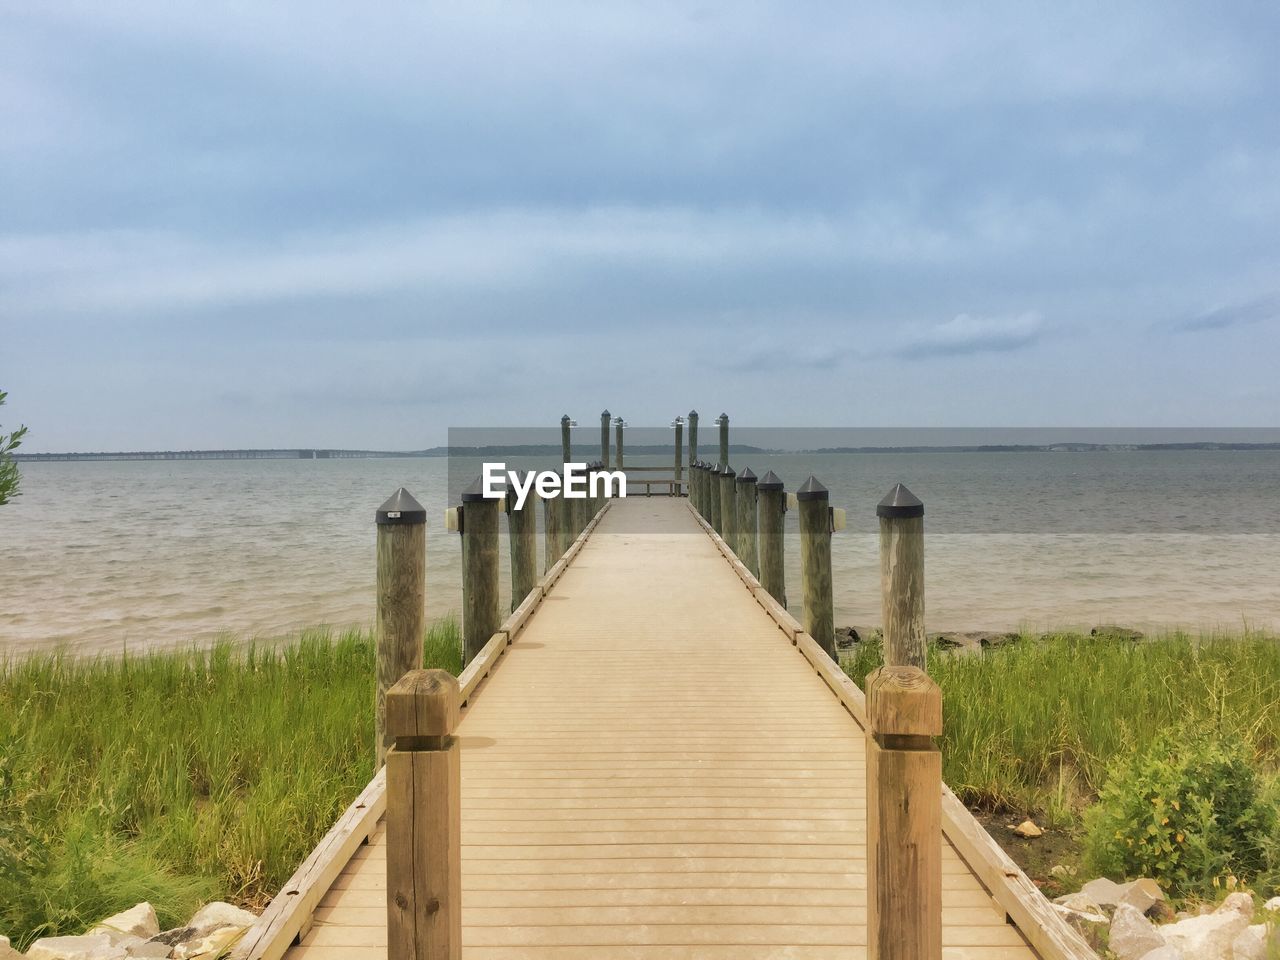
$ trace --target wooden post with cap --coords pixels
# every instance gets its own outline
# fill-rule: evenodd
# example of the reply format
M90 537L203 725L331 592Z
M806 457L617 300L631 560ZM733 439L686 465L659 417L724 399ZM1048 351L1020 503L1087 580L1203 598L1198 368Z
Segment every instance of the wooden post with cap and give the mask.
M740 560L755 577L759 578L760 572L757 548L757 477L750 468L744 468L737 476L735 498L737 513L737 552Z
M688 461L691 471L693 466L697 461L698 449L698 436L697 438L699 415L696 410L691 409L688 415L688 422L689 426L688 437Z
M762 586L775 600L785 608L787 604L786 595L784 552L784 518L786 507L786 498L783 483L771 469L757 481L758 513L757 543L758 547L759 578Z
M482 479L478 478L462 494L461 530L463 571L463 664L468 664L481 650L501 623L499 598L498 499L485 497Z
M602 464L606 469L609 465L610 445L609 430L611 415L607 408L601 413L601 458Z
M829 506L829 492L813 475L797 490L800 536L804 628L832 659L836 659L837 654L834 642L834 626L831 559L831 518Z
M922 670L905 666L886 666L870 673L866 682L869 726L866 741L868 797L867 813L868 867L868 960L942 960L941 808L942 781L940 753L932 738L942 734L942 700L939 688Z
M375 770L382 766L392 738L385 725L387 692L404 674L422 666L425 625L426 513L421 505L403 486L376 510L376 615Z
M734 552L738 554L735 483L736 473L734 469L727 464L722 464L720 470L720 484L721 536Z
M386 793L386 854L387 960L461 960L461 844L460 749L454 734L458 721L460 692L458 681L445 670L418 670L408 673L393 686L387 695L387 724L394 743L387 756Z
M677 417L673 424L675 429L674 448L674 484L672 488L672 496L680 496L682 488L683 466L683 420Z
M508 526L511 575L511 610L515 610L533 589L537 581L536 558L536 500L531 489L522 509L516 509L516 493L509 487L506 499L506 510ZM527 481L530 471L522 471L522 482Z
M706 518L717 533L723 535L720 501L720 466L714 466L709 469L708 476L708 504L708 514Z
M924 504L907 488L899 482L878 504L882 609L884 659L885 665L906 665L926 669L926 639L924 617Z

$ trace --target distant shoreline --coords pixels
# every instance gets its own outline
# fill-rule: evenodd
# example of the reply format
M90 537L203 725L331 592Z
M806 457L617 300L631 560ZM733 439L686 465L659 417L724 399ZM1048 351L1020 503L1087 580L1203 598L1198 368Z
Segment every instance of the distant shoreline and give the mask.
M13 460L23 462L108 461L381 459L510 456L558 456L562 450L558 444L463 447L440 446L414 451L386 451L314 448L36 453L13 453ZM730 454L774 455L935 454L962 453L1074 453L1101 452L1230 451L1251 452L1280 450L1280 442L1089 443L1066 442L1051 444L932 445L834 447L792 450L732 444L729 449ZM633 445L626 450L632 456L670 455L674 447L667 445Z

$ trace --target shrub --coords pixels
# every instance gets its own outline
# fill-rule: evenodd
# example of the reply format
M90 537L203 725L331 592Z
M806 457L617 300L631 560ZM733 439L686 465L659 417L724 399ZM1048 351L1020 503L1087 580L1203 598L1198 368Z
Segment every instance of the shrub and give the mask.
M1148 747L1112 764L1095 806L1085 812L1086 864L1095 871L1116 878L1147 876L1156 879L1172 896L1212 895L1220 880L1230 874L1245 882L1265 877L1275 866L1273 859L1278 816L1274 803L1275 787L1264 781L1245 746L1199 733L1162 735Z

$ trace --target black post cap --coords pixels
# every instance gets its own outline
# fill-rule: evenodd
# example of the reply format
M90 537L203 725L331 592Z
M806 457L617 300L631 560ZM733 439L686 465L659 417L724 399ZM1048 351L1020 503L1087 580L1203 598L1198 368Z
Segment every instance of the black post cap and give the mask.
M779 477L770 469L757 483L757 490L774 491L781 491L784 487L783 483Z
M601 415L602 418L607 418L611 416L610 411L606 408Z
M487 499L484 494L484 487L482 477L477 477L461 494L461 503L483 502Z
M402 486L376 510L376 525L421 524L426 522L425 508Z
M877 505L876 512L877 517L893 519L904 518L916 518L924 516L924 505L903 483L897 483L894 487Z
M726 463L721 470L721 475L733 479L736 474L734 469Z
M741 473L738 474L736 482L741 483L757 483L757 478L753 471L748 467L743 469Z
M699 416L696 410L691 410L689 413L689 417L692 418L696 418Z
M798 501L828 500L829 492L827 488L818 481L812 474L797 491L796 496Z
M563 424L568 423L571 419L568 414L562 415L561 422Z

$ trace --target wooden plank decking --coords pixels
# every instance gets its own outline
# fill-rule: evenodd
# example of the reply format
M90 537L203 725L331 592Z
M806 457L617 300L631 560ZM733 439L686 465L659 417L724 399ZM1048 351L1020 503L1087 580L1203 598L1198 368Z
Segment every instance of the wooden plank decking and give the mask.
M547 594L463 715L458 731L462 746L463 939L465 960L536 958L575 960L725 960L858 958L865 955L866 869L864 731L750 593L680 499L654 498L616 502ZM380 825L319 902L310 930L286 955L292 960L380 960L386 955L385 848ZM1036 955L950 844L943 842L945 960L1030 960Z

